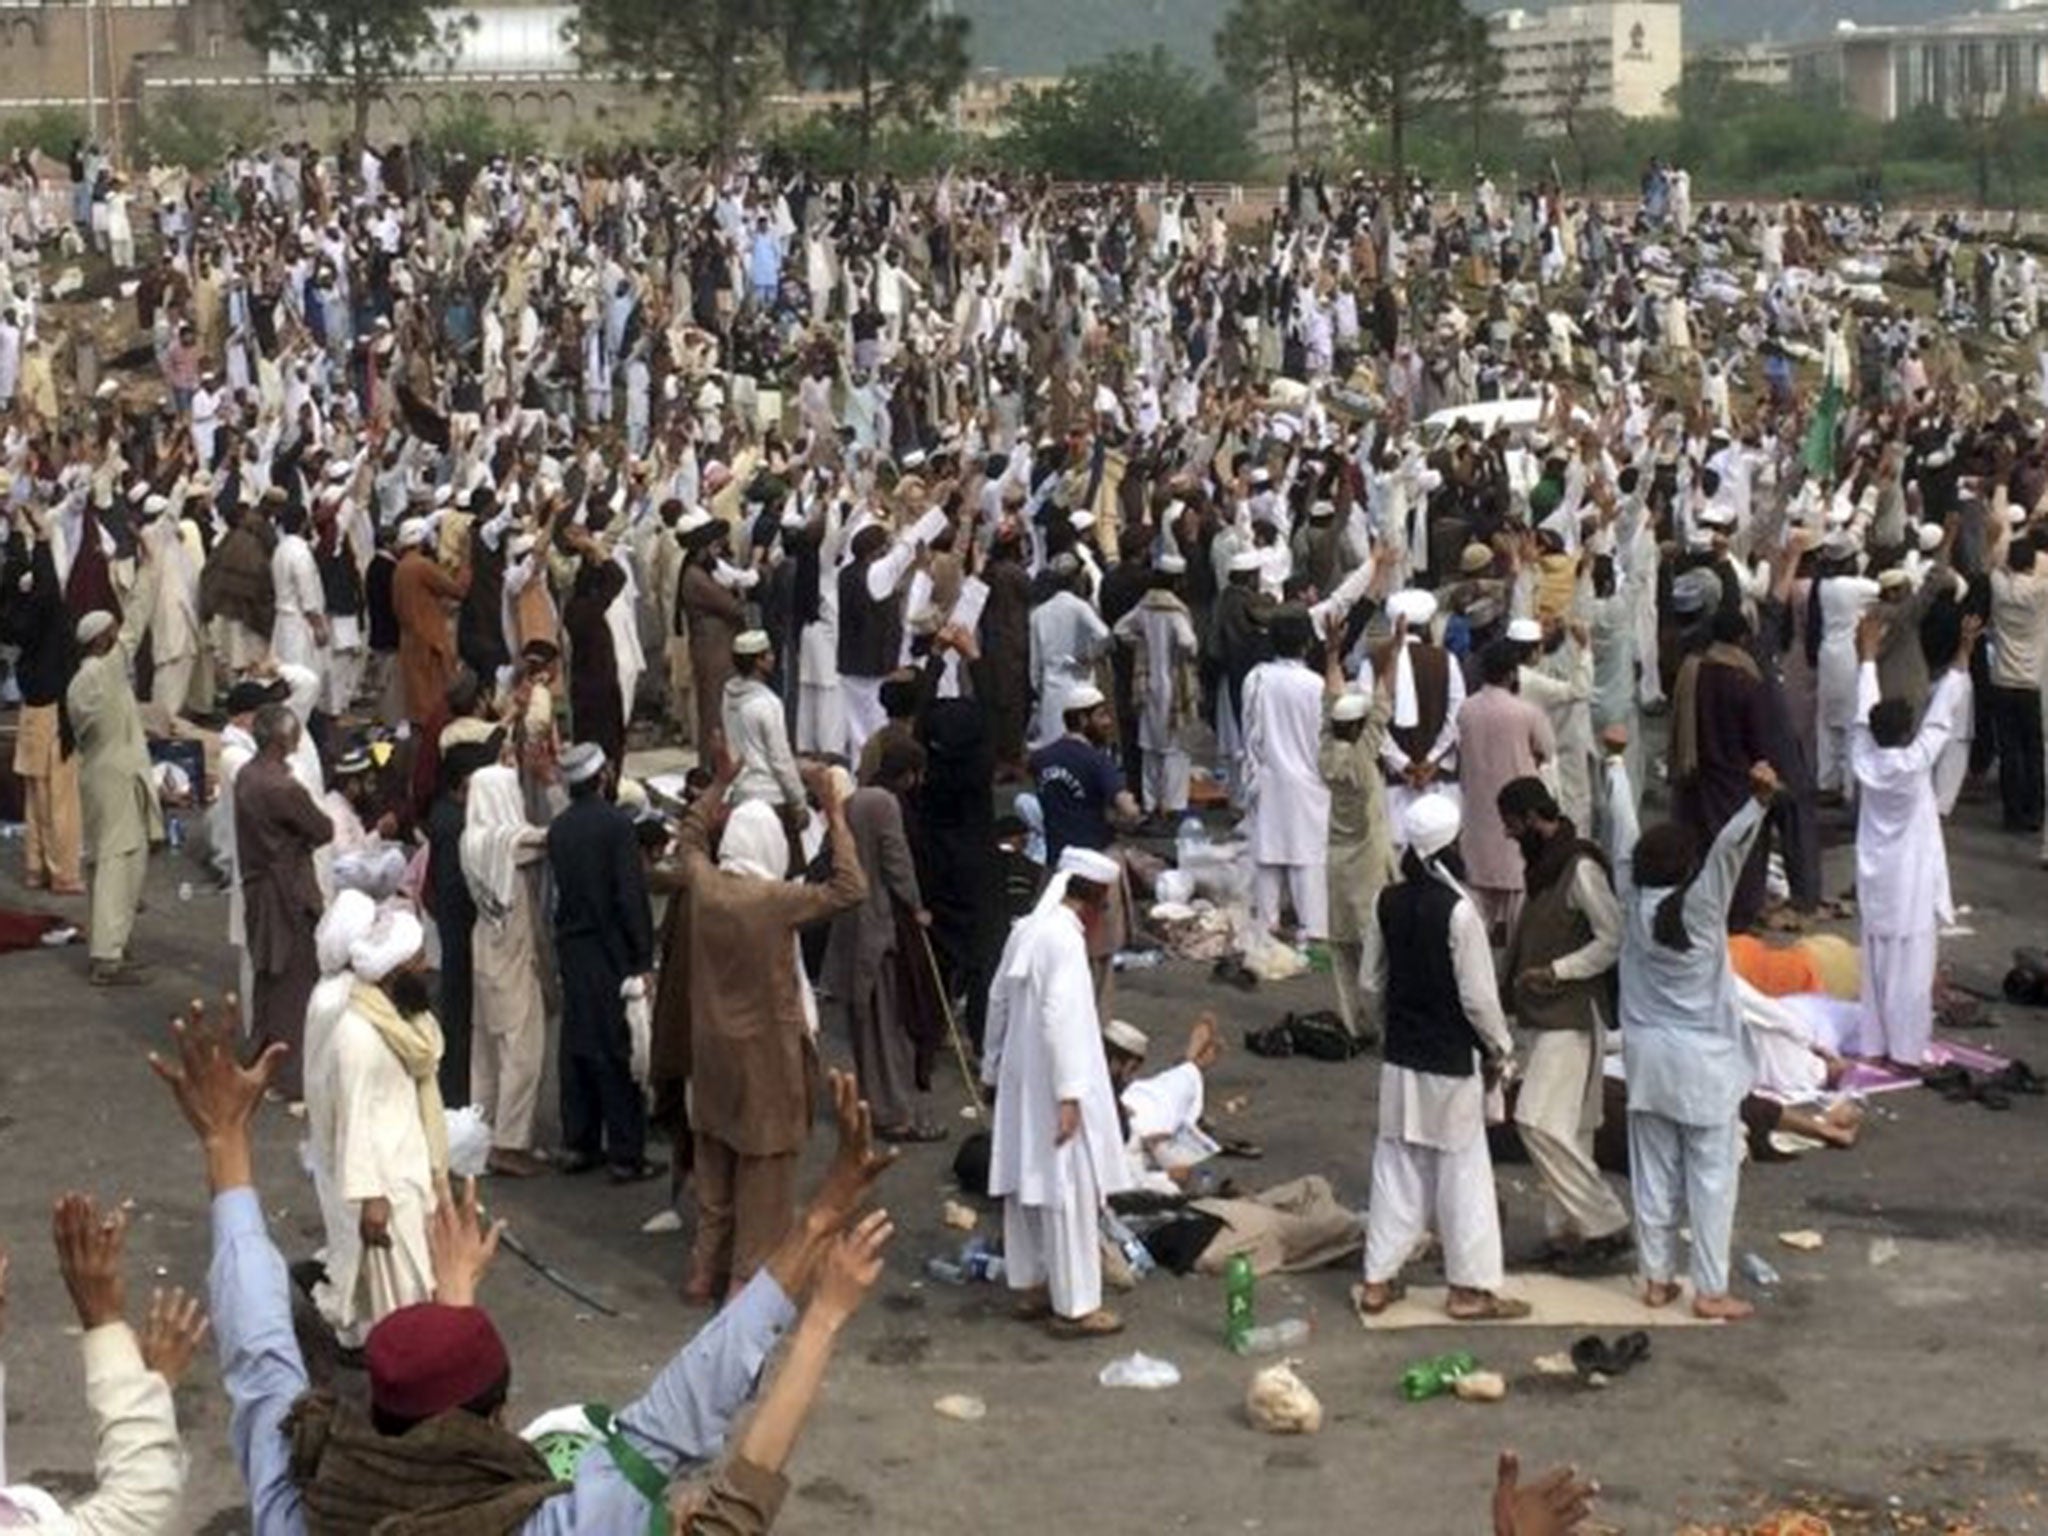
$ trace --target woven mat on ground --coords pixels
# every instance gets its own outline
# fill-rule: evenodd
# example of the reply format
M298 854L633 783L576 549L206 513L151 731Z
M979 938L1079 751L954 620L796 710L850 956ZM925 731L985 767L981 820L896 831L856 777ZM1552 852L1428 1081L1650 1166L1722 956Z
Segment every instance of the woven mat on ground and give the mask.
M1407 1296L1378 1316L1362 1320L1369 1331L1391 1331L1452 1327L1476 1330L1506 1327L1545 1327L1605 1331L1676 1327L1710 1327L1718 1324L1692 1316L1689 1290L1670 1306L1651 1310L1640 1301L1640 1281L1624 1276L1585 1280L1538 1272L1508 1276L1501 1293L1530 1302L1532 1315L1512 1323L1473 1323L1454 1320L1445 1312L1446 1292L1441 1288L1411 1288Z

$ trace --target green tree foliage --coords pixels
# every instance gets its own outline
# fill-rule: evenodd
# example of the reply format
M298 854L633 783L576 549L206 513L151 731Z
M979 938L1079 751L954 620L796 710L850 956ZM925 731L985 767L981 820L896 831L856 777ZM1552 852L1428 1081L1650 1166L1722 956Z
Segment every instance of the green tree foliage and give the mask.
M371 108L391 83L442 63L452 55L461 23L451 32L437 22L426 0L242 0L242 32L254 47L295 58L311 71L314 90L341 92L352 105L355 143L365 142Z
M1358 120L1384 133L1389 168L1397 177L1407 169L1410 133L1439 107L1488 96L1498 83L1500 63L1487 38L1485 20L1467 11L1462 0L1328 0L1319 7L1312 55L1315 79Z
M791 31L799 72L833 89L855 92L857 98L850 111L859 146L858 169L870 167L876 128L886 121L920 125L949 102L967 75L969 22L962 16L935 16L926 0L806 0Z
M1319 10L1313 0L1236 0L1213 39L1217 60L1227 80L1251 98L1271 88L1282 92L1288 106L1290 151L1299 156L1302 146L1304 109L1313 76Z
M1236 180L1248 174L1252 162L1248 144L1249 113L1243 100L1226 86L1208 81L1157 47L1150 54L1122 53L1069 72L1057 87L1012 103L1003 149L1019 167L1065 179L1132 181L1164 176L1184 180Z
M221 164L235 147L261 142L270 130L261 108L244 99L182 86L151 97L141 126L143 146L159 163L189 167L213 167Z
M584 0L575 41L586 60L663 95L685 90L707 121L708 139L721 160L731 157L749 116L774 73L770 55L786 38L787 8L761 0Z
M539 137L530 125L497 121L480 95L467 94L443 102L418 136L418 144L434 163L444 165L462 156L472 168L483 166L494 156L522 157L541 148Z
M68 157L74 142L90 137L85 115L73 109L45 107L21 113L8 114L0 125L0 142L10 150L26 146L54 159L62 160Z

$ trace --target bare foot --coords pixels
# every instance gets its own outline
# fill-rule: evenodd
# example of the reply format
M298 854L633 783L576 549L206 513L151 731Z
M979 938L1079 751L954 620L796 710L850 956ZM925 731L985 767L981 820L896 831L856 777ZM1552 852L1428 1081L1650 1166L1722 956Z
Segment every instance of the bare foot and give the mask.
M1728 1295L1711 1297L1703 1296L1696 1299L1693 1305L1694 1315L1699 1318L1713 1320L1738 1321L1752 1317L1756 1311L1752 1303Z
M1223 1053L1224 1045L1216 1019L1212 1013L1204 1012L1191 1028L1185 1052L1185 1060L1205 1072L1215 1065Z
M1645 1306L1655 1310L1672 1304L1680 1296L1680 1286L1675 1282L1661 1282L1652 1280L1646 1281L1642 1300Z

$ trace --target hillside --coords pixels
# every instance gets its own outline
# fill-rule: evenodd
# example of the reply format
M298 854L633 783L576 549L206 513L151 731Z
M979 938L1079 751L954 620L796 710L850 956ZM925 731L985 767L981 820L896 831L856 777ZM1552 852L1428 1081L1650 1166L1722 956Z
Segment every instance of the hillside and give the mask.
M1058 74L1071 65L1092 61L1119 49L1147 49L1158 43L1192 64L1213 69L1212 38L1230 0L953 0L953 9L973 22L972 49L977 64L1020 75ZM1770 36L1784 41L1822 34L1844 18L1868 24L1921 20L1971 10L1970 0L1687 0L1685 22L1688 45ZM1544 0L1522 0L1529 9L1544 9Z

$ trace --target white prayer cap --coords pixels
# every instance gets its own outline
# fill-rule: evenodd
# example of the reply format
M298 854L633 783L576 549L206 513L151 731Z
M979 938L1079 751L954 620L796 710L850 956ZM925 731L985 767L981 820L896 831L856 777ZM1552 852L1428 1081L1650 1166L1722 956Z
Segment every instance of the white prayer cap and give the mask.
M1335 516L1335 506L1333 502L1328 500L1317 500L1311 504L1308 514L1311 521L1329 520Z
M1147 1055L1149 1048L1149 1039L1143 1032L1127 1022L1119 1019L1113 1019L1103 1026L1102 1037L1106 1044L1128 1055L1142 1059Z
M1347 690L1335 702L1332 708L1332 721L1339 723L1347 723L1365 719L1369 709L1369 702L1364 694L1355 690Z
M396 541L400 548L408 548L425 543L430 533L430 525L425 518L413 517L404 519L398 525Z
M1058 872L1104 886L1118 884L1122 869L1115 859L1099 851L1072 845L1063 851L1058 864Z
M603 749L594 743L576 743L566 750L559 761L564 782L571 784L582 783L596 776L605 767L607 759Z
M188 483L188 494L193 497L202 499L210 497L214 494L215 486L214 478L210 472L202 470L191 474Z
M168 510L170 504L167 498L159 494L152 494L143 501L142 511L144 516L148 518L158 517Z
M90 645L101 636L115 627L116 621L112 613L105 610L94 610L81 617L75 625L75 638L80 645Z
M114 398L118 392L118 382L113 379L106 379L100 383L94 393L94 398L104 400Z
M1264 562L1257 550L1247 549L1240 551L1232 557L1229 567L1230 572L1234 574L1261 571Z
M801 531L807 526L808 520L801 511L792 506L780 516L779 525L782 530L789 532Z
M1930 523L1920 525L1917 536L1920 549L1924 552L1931 552L1938 548L1942 541L1944 534L1943 527Z
M378 915L370 928L354 940L349 951L350 968L362 979L372 983L379 982L418 956L424 947L424 929L419 919L407 910L394 906Z
M337 458L328 464L324 473L327 479L338 483L345 481L351 476L354 466L348 459Z
M1062 712L1066 713L1097 708L1105 703L1105 697L1100 690L1091 684L1082 684L1068 692L1062 705Z
M927 455L923 450L914 449L903 455L899 462L900 469L906 473L922 468L927 461Z
M737 657L762 655L770 649L770 640L766 631L759 629L750 629L739 634L732 643L732 654Z
M1177 554L1167 553L1159 556L1154 563L1156 570L1163 574L1178 575L1185 573L1187 566L1186 560Z
M1249 480L1253 486L1265 486L1270 484L1271 477L1269 468L1263 466L1256 466L1250 471Z
M1538 644L1543 640L1543 633L1541 624L1533 618L1522 617L1511 620L1507 627L1506 640L1518 644Z
M137 479L128 486L126 492L127 497L130 501L139 502L143 501L151 492L151 485L147 480Z
M521 532L508 541L507 552L509 558L516 561L522 559L534 550L537 538L531 533Z
M377 907L374 898L359 889L344 889L339 891L318 923L315 936L319 970L324 977L334 975L349 967L354 946L371 932L377 920Z
M1411 630L1429 624L1437 612L1437 600L1431 592L1417 588L1409 588L1394 593L1387 601L1387 611L1391 619L1406 619Z
M436 489L433 495L433 504L437 507L445 507L452 503L454 495L453 485L449 484L443 484Z
M1710 503L1697 515L1700 526L1712 529L1725 529L1734 525L1735 519L1732 509Z
M710 514L700 509L692 509L678 519L675 530L679 536L689 537L710 526L713 520Z
M1851 530L1845 526L1830 528L1823 539L1821 547L1824 553L1834 556L1845 556L1853 553L1856 546L1856 540Z
M1458 803L1445 794L1429 793L1419 797L1410 804L1403 817L1403 830L1407 843L1421 859L1428 860L1455 841L1461 829L1461 815Z
M1072 512L1069 517L1069 523L1076 532L1086 532L1095 526L1096 518L1093 513L1084 509Z

